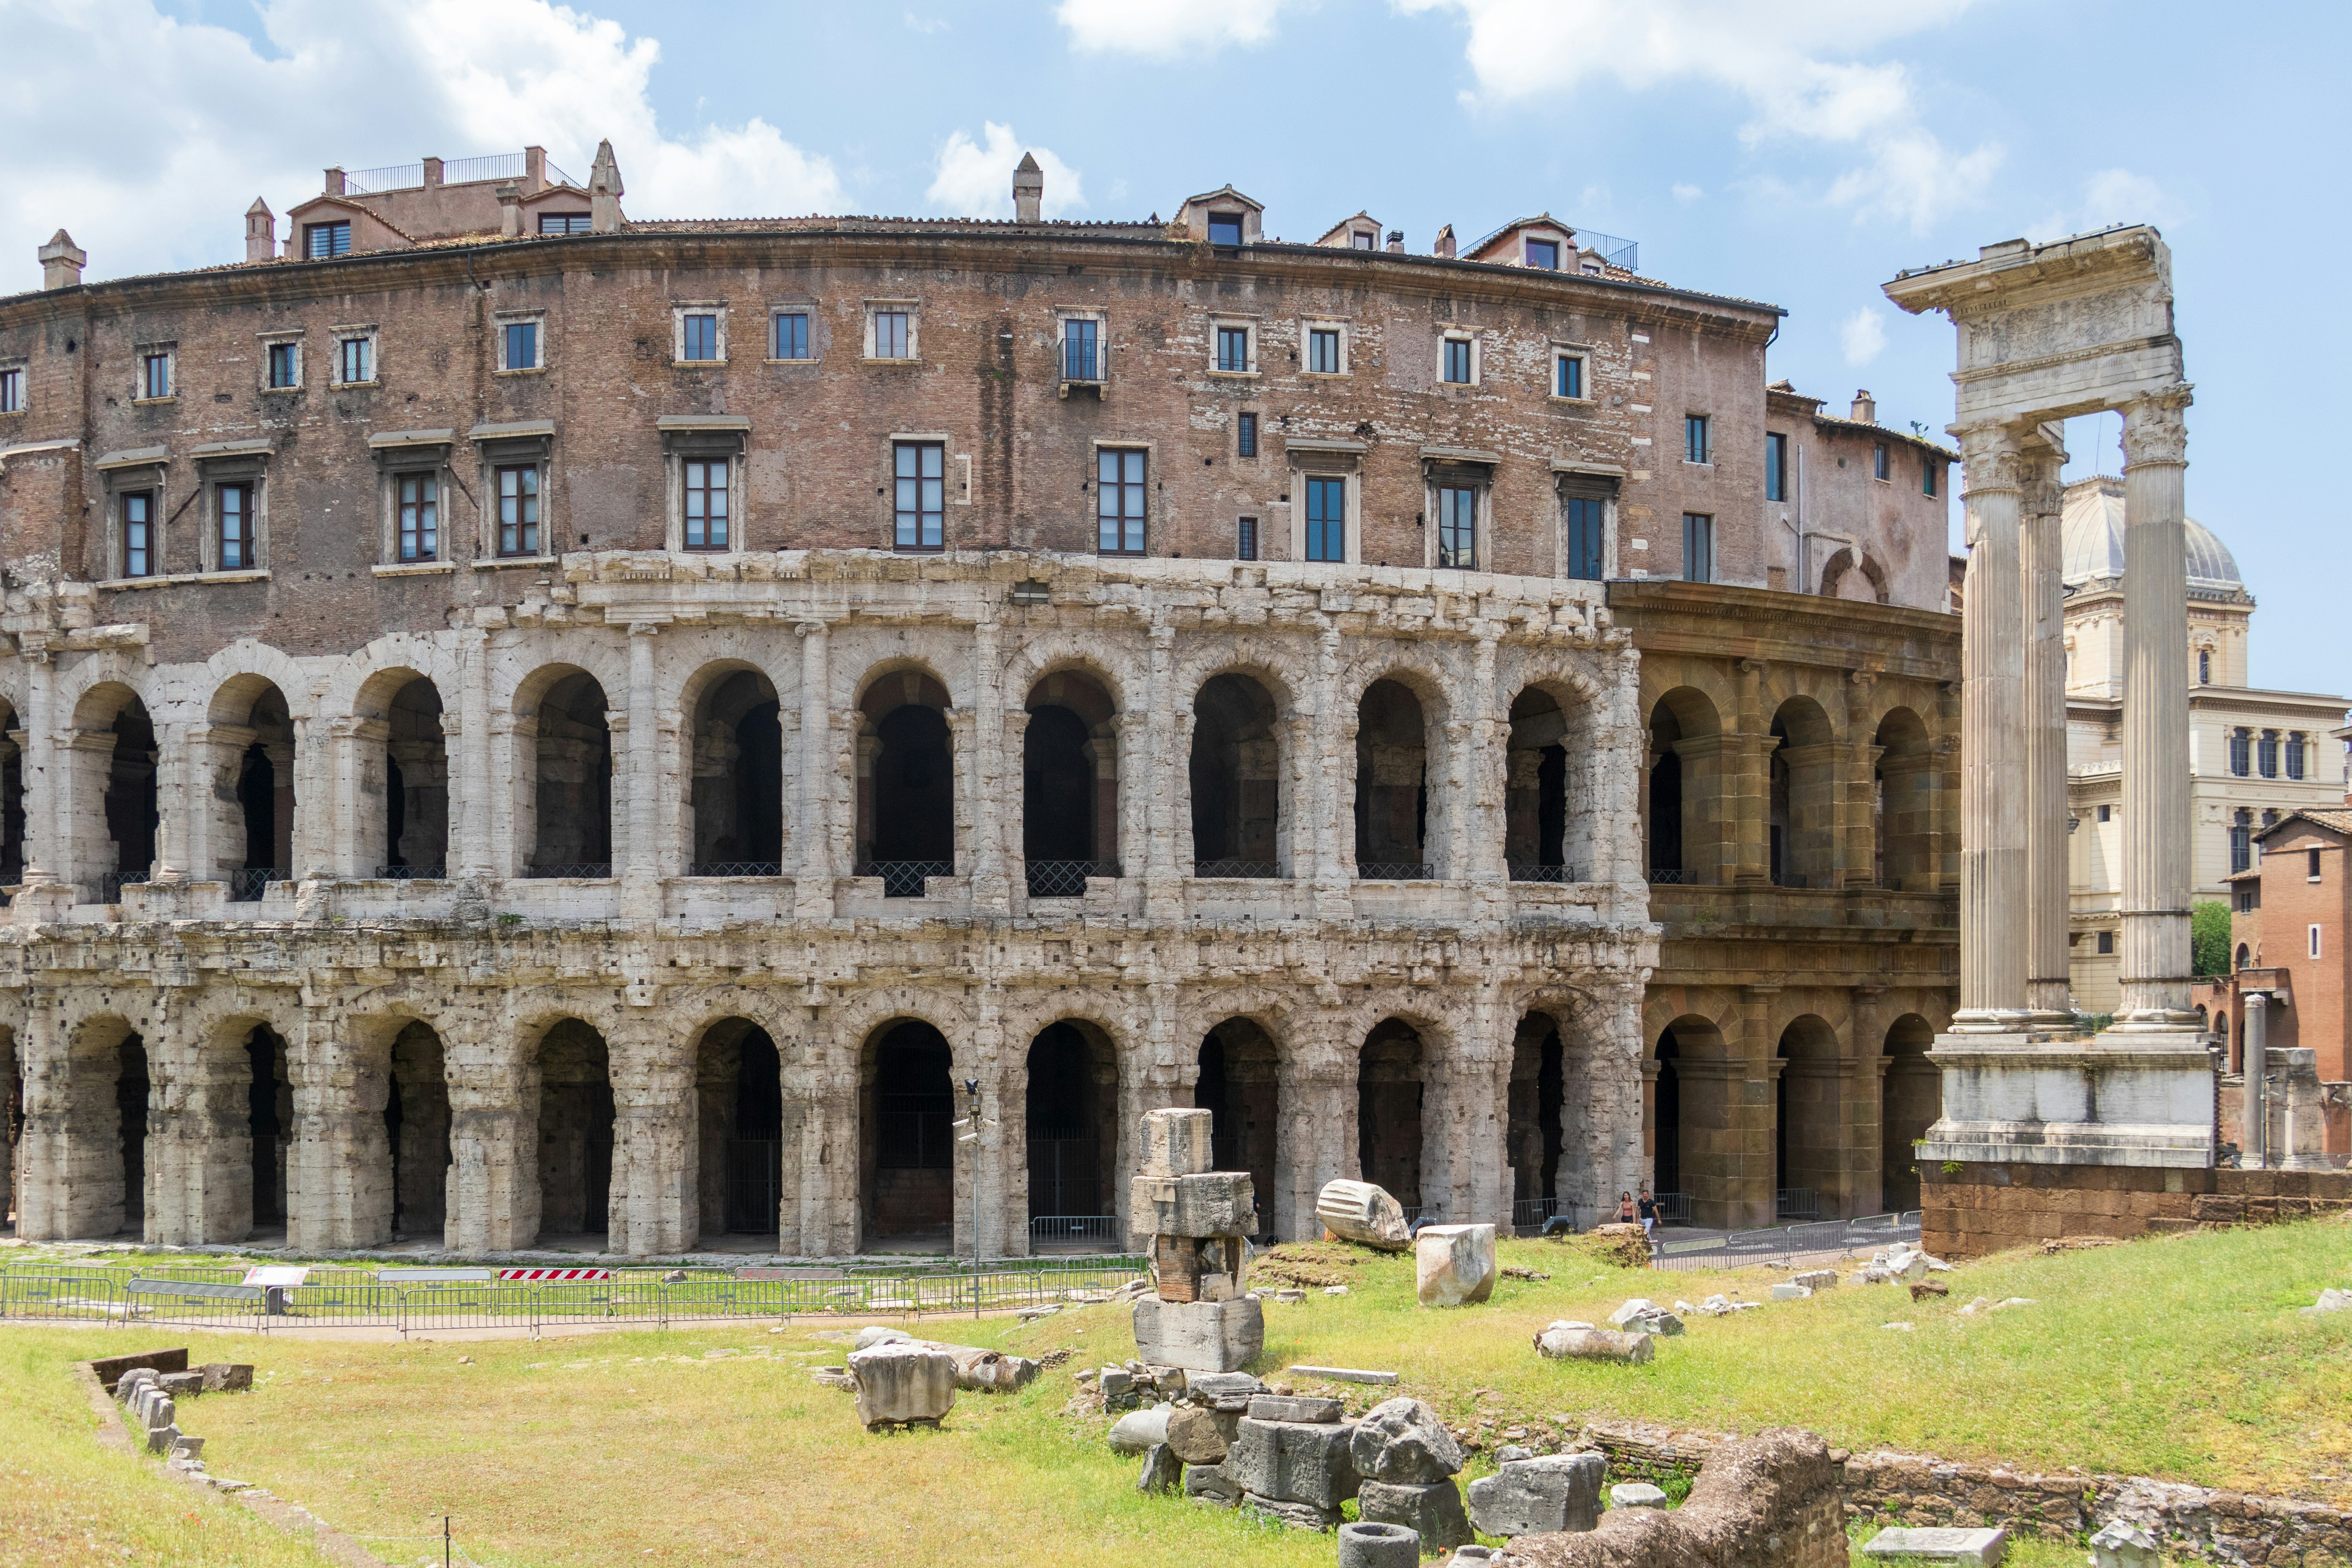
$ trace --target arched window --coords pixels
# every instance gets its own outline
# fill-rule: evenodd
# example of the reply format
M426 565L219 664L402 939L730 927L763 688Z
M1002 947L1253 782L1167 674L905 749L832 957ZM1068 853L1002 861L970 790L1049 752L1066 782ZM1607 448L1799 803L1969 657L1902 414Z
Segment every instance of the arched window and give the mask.
M2198 656L2199 684L2211 684L2211 653L2210 649L2200 649Z
M2242 971L2251 967L2251 950L2247 944L2242 943L2236 948L2235 967Z
M2277 778L2279 770L2279 733L2274 730L2266 730L2262 731L2257 749L2257 766L2260 775L2265 778Z
M2306 772L2306 748L2305 732L2295 731L2288 735L2285 751L2285 775L2292 780L2303 780Z
M2251 771L2251 731L2244 727L2237 727L2231 732L2228 743L2228 764L2231 774L2240 777L2248 776Z
M2233 875L2250 869L2252 862L2252 816L2250 810L2241 809L2236 812L2234 820L2229 830L2231 871Z

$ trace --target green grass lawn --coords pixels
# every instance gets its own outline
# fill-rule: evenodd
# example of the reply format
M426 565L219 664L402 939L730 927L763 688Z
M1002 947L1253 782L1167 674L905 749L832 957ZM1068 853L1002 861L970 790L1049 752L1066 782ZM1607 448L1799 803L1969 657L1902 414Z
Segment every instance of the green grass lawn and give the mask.
M0 1510L0 1562L294 1563L314 1560L254 1522L98 1449L67 1361L149 1345L187 1343L195 1360L253 1359L264 1373L254 1394L194 1400L185 1413L216 1473L260 1482L409 1565L447 1512L460 1542L484 1565L717 1564L752 1559L989 1564L1328 1563L1330 1542L1133 1491L1135 1463L1107 1452L1101 1418L1068 1415L1073 1371L1133 1354L1121 1310L1089 1307L1032 1323L925 1320L919 1331L1036 1353L1070 1347L1075 1356L1016 1396L964 1395L942 1432L870 1437L856 1425L847 1394L810 1383L802 1368L842 1359L815 1321L558 1338L395 1345L115 1330L0 1329L0 1468L32 1504ZM1555 1317L1599 1319L1629 1295L1695 1300L1717 1288L1762 1296L1774 1274L1677 1275L1610 1269L1555 1243L1507 1243L1504 1260L1550 1270L1548 1282L1504 1281L1489 1305L1440 1313L1413 1306L1410 1259L1361 1255L1346 1296L1268 1308L1267 1377L1297 1362L1395 1369L1398 1390L1348 1389L1352 1408L1407 1392L1493 1438L1602 1415L1739 1432L1786 1423L1812 1426L1843 1447L1883 1446L2027 1466L2129 1471L2343 1501L2352 1464L2352 1323L2297 1317L2324 1284L2352 1284L2352 1226L2315 1222L1963 1266L1947 1302L1913 1303L1899 1287L1851 1288L1722 1320L1698 1319L1644 1368L1540 1362L1528 1339ZM1974 1295L2033 1297L2037 1304L1982 1319L1955 1315ZM2021 1547L2021 1568L2080 1562L2080 1546Z

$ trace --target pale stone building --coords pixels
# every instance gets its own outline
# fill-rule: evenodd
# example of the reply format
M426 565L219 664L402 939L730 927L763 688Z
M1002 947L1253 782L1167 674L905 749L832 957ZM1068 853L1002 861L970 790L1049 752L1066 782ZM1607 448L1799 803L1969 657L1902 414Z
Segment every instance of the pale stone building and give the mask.
M402 1236L479 1252L559 1242L643 1256L714 1242L790 1254L1112 1244L1139 1116L1170 1103L1213 1109L1222 1159L1254 1173L1265 1233L1302 1235L1323 1182L1363 1173L1427 1215L1525 1222L1660 1181L1718 1223L1766 1218L1791 1187L1844 1213L1876 1208L1895 1132L1923 1114L1905 1054L1949 1016L1954 622L1908 591L1773 593L1788 548L1763 513L1771 309L1642 279L1540 218L1473 257L1266 241L1259 206L1229 186L1187 200L1168 225L1041 223L1035 167L1015 174L1016 220L629 221L609 147L582 188L537 155L330 175L284 245L257 202L244 266L90 284L61 235L42 292L0 301L0 549L5 552L0 1043L21 1235L373 1247Z
M2231 878L2252 868L2260 834L2296 811L2341 805L2346 794L2345 757L2335 736L2345 721L2347 700L2338 696L2252 688L2248 681L2250 633L2256 604L2225 543L2194 518L2186 520L2191 896L2200 901L2234 900ZM2071 851L2070 970L2076 1005L2092 1015L2114 1013L2118 1000L2117 938L2123 846L2121 720L2124 680L2124 488L2121 480L2100 475L2066 487L2063 510Z

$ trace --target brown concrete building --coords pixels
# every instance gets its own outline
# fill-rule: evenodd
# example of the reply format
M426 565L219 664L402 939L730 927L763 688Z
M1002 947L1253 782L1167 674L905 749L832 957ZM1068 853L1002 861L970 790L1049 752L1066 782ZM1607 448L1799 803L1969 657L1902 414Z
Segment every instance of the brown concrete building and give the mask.
M1274 1233L1298 1234L1324 1180L1368 1172L1427 1215L1507 1221L1596 1210L1654 1176L1645 1130L1700 1220L1754 1223L1781 1204L1853 1213L1900 1200L1886 1150L1920 1114L1905 1052L1949 1006L1948 749L1958 627L1895 569L1907 519L1945 525L1813 460L1820 515L1874 519L1823 598L1765 511L1770 308L1643 279L1547 217L1507 227L1470 259L1365 247L1366 214L1314 246L1266 242L1259 206L1229 186L1185 201L1168 225L1036 222L1039 173L1015 174L1015 223L843 218L634 223L608 147L582 188L534 158L339 176L296 211L286 248L257 204L245 265L87 285L62 236L43 292L0 300L0 553L6 568L0 819L13 894L0 973L21 1233L357 1246L430 1233L478 1251L557 1238L646 1255L733 1233L782 1253L1110 1243L1136 1118L1164 1103L1209 1104ZM975 1086L992 1127L962 1154L944 1131ZM1806 437L1867 450L1867 427Z

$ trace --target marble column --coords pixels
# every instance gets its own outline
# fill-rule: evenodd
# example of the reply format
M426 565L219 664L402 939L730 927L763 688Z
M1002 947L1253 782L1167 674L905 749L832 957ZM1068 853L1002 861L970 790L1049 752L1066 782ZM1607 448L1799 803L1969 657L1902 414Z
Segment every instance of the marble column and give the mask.
M478 627L467 627L459 632L460 688L454 773L455 782L448 805L451 831L451 859L457 865L459 876L478 882L499 872L492 852L492 829L498 815L493 805L488 635ZM505 797L511 805L511 788Z
M2190 1028L2190 822L2187 689L2184 500L2186 385L2125 405L2126 501L2125 638L2126 677L2123 708L2123 861L2121 883L2120 1002L2116 1027L2126 1031Z
M2024 1027L2027 1018L2027 923L2019 917L2028 893L2024 802L2018 785L2024 763L2023 685L2024 668L2021 526L2024 464L2016 434L2002 426L1971 426L1959 432L1964 455L1969 553L1964 587L1961 819L1962 845L1960 1006L1954 1016L1954 1033L2011 1032Z
M795 769L800 805L799 817L792 831L799 847L794 881L794 913L799 919L827 919L833 912L834 883L832 805L837 772L829 705L829 627L822 619L799 623L795 628L802 640L801 710Z
M2028 893L2025 912L2029 1008L2036 1028L2073 1028L2068 944L2071 905L2069 867L2061 472L2067 455L2056 438L2062 426L2044 426L2025 450L2026 473L2022 497L2021 589L2024 613L2025 830Z
M628 626L628 690L626 696L625 767L622 774L625 801L620 815L625 830L610 848L624 884L625 907L649 913L656 908L661 808L657 792L660 721L656 710L655 637L662 628L652 623L637 622Z

